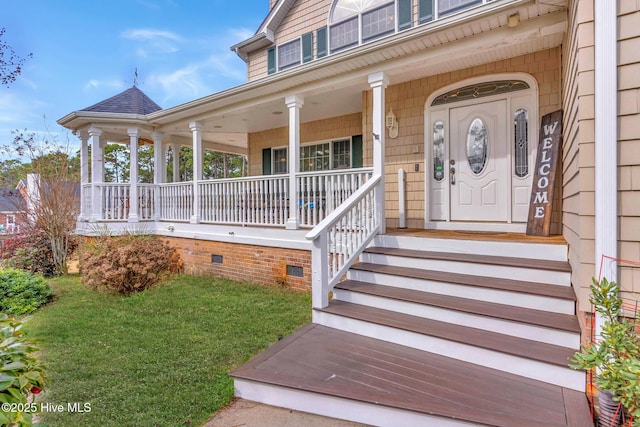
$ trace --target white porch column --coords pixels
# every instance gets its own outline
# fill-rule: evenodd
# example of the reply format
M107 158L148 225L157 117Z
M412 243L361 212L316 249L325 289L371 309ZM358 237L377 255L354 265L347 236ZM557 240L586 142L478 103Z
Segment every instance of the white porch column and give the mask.
M91 155L92 169L91 173L92 195L92 201L91 205L92 209L90 219L91 222L95 222L102 219L102 201L100 184L103 182L103 160L103 147L100 138L102 131L100 128L94 127L89 127L88 132L91 142L92 151Z
M303 96L293 95L285 98L286 105L289 110L289 146L288 155L289 177L289 217L286 224L286 229L299 229L299 205L300 201L297 192L297 185L296 176L299 171L300 124L300 109L304 103Z
M154 191L154 209L153 218L156 222L160 217L160 193L159 184L164 183L166 174L166 156L164 152L162 142L164 135L162 132L154 131L151 135L154 142L154 185L155 183Z
M202 141L202 130L203 126L201 122L193 121L189 125L193 135L193 212L190 223L200 223L200 198L198 181L202 179L202 175L203 167L202 162L203 158Z
M179 169L180 165L179 158L180 145L176 143L172 143L170 146L172 150L173 156L172 162L173 166L173 171L172 182L179 182L180 180L180 174Z
M78 131L77 135L80 140L80 211L78 220L84 220L88 219L89 213L85 211L85 206L88 201L86 200L85 185L89 183L88 152L88 143L89 135L87 131Z
M376 215L381 226L380 232L384 233L386 229L385 200L385 193L384 195L385 183L384 159L385 153L385 128L384 124L385 114L385 90L388 84L388 79L384 72L378 72L368 75L368 81L373 92L372 119L373 149L373 163L374 175L380 175L381 179L376 192Z
M127 132L130 138L130 180L129 203L129 211L128 222L138 222L139 219L138 214L138 138L140 133L138 128L128 128Z
M602 255L617 257L618 251L617 202L618 198L617 173L617 147L618 143L617 124L617 25L616 7L606 0L596 0L594 5L595 27L595 269L595 277L599 277ZM617 263L606 258L602 263L602 277L606 277L609 281L617 281ZM596 336L600 336L602 322L596 314Z

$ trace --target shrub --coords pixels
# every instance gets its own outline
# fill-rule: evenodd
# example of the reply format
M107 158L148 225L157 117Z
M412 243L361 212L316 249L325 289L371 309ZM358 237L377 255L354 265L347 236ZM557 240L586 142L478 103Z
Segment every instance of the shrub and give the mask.
M56 274L56 268L51 247L51 242L48 236L40 230L36 229L30 229L24 234L6 241L2 256L5 261L3 265L35 273L41 274L46 277L50 277ZM70 237L68 248L70 254L74 251L77 245L74 239Z
M0 425L32 426L32 413L37 412L38 407L33 401L32 396L40 392L44 387L46 379L42 364L32 355L39 350L32 342L25 337L22 329L25 319L19 321L0 313L0 360L2 367L0 374L0 402L10 405L7 412L4 404L0 416Z
M0 270L0 311L12 315L21 315L30 313L36 310L41 306L47 303L53 297L53 290L42 276L36 275L23 271L10 268Z
M168 275L182 270L182 262L177 252L161 240L153 236L136 235L126 234L126 235L110 237L109 236L99 237L92 243L86 245L82 262L83 282L95 288L103 287L127 295L150 288Z

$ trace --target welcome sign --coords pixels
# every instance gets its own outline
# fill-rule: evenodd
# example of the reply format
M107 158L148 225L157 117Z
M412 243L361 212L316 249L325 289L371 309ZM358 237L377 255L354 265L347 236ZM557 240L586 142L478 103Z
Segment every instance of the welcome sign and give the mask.
M549 236L556 175L559 162L560 150L562 143L562 109L543 116L541 124L534 177L532 187L526 235Z

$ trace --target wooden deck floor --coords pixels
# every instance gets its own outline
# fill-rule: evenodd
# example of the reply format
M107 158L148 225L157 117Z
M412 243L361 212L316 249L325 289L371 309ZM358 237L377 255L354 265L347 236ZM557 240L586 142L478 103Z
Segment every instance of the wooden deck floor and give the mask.
M586 426L591 424L585 394L563 388L390 343L313 324L309 324L285 339L274 345L231 373L234 377L370 403L492 426Z
M442 230L412 229L407 229L387 228L385 234L392 235L430 238L456 239L475 240L513 242L559 244L567 244L562 235L555 235L547 237L533 236L529 236L523 233L503 232L486 232L464 231Z

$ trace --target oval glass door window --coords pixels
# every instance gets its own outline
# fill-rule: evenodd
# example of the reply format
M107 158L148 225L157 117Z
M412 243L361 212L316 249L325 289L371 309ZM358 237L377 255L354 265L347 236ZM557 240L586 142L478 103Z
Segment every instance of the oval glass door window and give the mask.
M487 129L484 123L480 118L476 118L472 122L469 128L467 139L467 156L470 169L476 175L481 174L486 165L488 157L488 138Z

